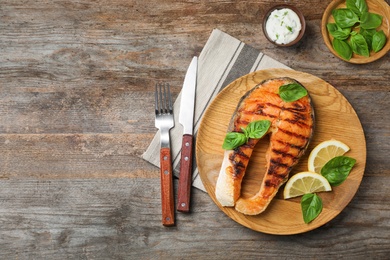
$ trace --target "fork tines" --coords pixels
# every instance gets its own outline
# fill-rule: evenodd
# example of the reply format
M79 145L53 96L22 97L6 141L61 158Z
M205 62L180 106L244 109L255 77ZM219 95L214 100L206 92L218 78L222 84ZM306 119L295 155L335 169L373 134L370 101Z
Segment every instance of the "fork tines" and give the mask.
M155 111L156 115L159 114L172 114L173 110L172 100L170 91L170 87L169 83L157 83L155 87Z

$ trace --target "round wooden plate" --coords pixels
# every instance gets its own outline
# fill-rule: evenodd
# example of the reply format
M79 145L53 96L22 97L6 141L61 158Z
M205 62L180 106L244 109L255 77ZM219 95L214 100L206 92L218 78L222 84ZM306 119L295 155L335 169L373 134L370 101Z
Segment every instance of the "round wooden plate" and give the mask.
M383 30L387 38L387 41L385 45L380 51L376 53L372 51L371 52L369 57L360 56L354 53L350 60L345 60L333 49L332 45L333 37L328 33L326 25L329 23L335 23L332 14L332 10L339 8L346 8L346 0L333 0L328 6L325 11L322 18L321 27L322 35L325 43L329 50L337 57L345 61L356 64L364 64L372 62L382 57L387 54L390 49L390 6L383 0L365 0L367 4L369 12L379 14L383 16L381 27L377 28L377 31Z
M363 177L366 161L366 146L364 134L359 118L350 104L341 93L322 79L306 73L285 69L268 69L254 72L237 79L220 92L206 110L203 117L197 134L196 151L197 164L201 179L209 195L222 211L235 221L253 230L271 234L284 235L301 233L312 230L323 225L338 215L347 205L355 195ZM249 90L264 80L273 78L286 76L296 79L308 89L315 108L316 126L313 138L305 154L291 172L290 177L294 174L303 171L307 171L307 161L310 151L320 142L334 138L347 144L351 149L346 155L355 158L357 162L346 181L331 191L317 194L323 199L323 211L315 220L308 224L304 223L300 206L300 197L287 200L284 200L282 195L284 186L281 187L278 193L265 212L255 216L247 216L237 212L234 208L222 207L216 199L215 194L215 186L223 158L224 151L221 147L232 115L241 97ZM253 152L242 186L242 196L254 195L259 189L263 174L258 174L259 170L265 173L265 152L269 145L269 139L265 138L258 143Z

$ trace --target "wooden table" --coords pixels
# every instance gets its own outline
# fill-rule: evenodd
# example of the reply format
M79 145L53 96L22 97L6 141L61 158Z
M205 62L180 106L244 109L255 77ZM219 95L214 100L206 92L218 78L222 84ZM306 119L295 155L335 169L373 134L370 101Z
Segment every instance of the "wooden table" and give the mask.
M265 12L275 1L140 1L136 0L62 1L19 1L1 0L0 6L0 259L160 259L175 258L212 259L264 259L268 258L291 259L386 259L390 253L390 112L390 54L375 62L365 65L354 65L342 61L332 55L321 38L320 23L322 14L329 1L287 1L301 9L307 20L306 36L298 46L290 48L278 48L266 41L261 28L261 21ZM186 69L193 55L199 55L213 28L220 29L294 69L315 75L335 86L350 102L358 114L364 129L367 143L367 165L363 180L355 197L341 214L324 226L304 234L289 236L274 236L253 231L236 223L219 210L207 194L199 190L193 190L191 214L177 214L177 226L168 228L161 226L159 169L140 158L156 131L154 126L153 97L155 81L170 81L175 98L180 91Z

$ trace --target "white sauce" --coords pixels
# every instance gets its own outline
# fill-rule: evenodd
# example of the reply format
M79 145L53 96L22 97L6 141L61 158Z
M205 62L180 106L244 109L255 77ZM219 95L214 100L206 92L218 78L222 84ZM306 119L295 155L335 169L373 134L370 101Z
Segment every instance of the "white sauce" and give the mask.
M270 39L279 44L287 44L291 42L297 38L301 29L301 25L300 20L297 14L293 10L286 8L282 8L284 9L274 10L269 16L266 23L266 32Z

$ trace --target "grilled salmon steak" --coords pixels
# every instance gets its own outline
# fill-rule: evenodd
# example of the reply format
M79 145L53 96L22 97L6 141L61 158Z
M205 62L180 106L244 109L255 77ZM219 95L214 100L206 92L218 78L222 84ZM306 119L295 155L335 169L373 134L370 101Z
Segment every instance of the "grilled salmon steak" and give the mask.
M260 139L248 138L246 142L231 150L225 150L224 157L216 186L216 197L222 206L234 207L238 211L247 215L256 215L264 211L276 194L278 190L287 180L290 172L306 150L314 130L314 110L308 94L295 101L289 102L283 101L279 94L279 88L284 85L291 84L297 84L302 85L293 79L284 77L266 80L257 85L242 97L233 115L228 128L228 132L235 132L242 133L249 123L260 120L269 120L271 123L265 135L269 134L270 144L266 153L266 172L258 192L253 196L249 198L240 197L241 186L253 149Z

